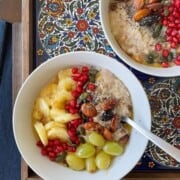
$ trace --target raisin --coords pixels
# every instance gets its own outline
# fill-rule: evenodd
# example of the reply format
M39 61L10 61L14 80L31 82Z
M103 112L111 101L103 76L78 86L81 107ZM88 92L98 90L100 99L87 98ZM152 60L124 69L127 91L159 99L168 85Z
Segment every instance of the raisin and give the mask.
M142 26L150 26L159 21L160 20L160 16L155 14L154 15L150 15L145 17L141 19L139 23L141 27Z
M101 117L102 122L103 121L107 121L111 120L114 116L114 112L113 114L112 110L106 110L108 111L104 111Z

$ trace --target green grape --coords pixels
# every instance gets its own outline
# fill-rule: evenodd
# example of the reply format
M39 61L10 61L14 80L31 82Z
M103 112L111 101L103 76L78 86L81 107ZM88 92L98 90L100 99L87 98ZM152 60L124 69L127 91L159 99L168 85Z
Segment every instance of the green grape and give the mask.
M88 135L88 141L92 144L96 146L101 147L104 145L105 141L105 140L102 135L98 134L98 133L94 131L92 132Z
M107 141L109 142L106 142L103 148L104 152L106 152L108 154L115 156L121 155L122 154L124 149L123 150L123 146L117 143L112 141Z
M66 161L70 168L74 170L83 170L85 167L85 163L84 159L82 159L78 157L73 153L69 153L66 157Z
M98 168L99 169L104 170L102 169L106 169L110 166L111 162L111 156L107 154L103 151L100 151L97 155L95 160L96 164L96 165Z
M92 144L88 143L83 143L85 144L82 144L78 147L76 151L76 155L81 158L87 158L92 157L95 153L95 148Z
M93 173L91 172L95 172L97 167L96 166L95 157L94 156L86 159L85 158L86 169L87 171Z

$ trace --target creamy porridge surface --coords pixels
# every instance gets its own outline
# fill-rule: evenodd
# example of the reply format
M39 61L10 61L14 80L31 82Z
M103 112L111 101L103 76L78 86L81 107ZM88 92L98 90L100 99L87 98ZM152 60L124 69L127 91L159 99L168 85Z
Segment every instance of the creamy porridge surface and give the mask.
M111 99L115 99L116 101L116 105L109 111L112 111L115 116L118 123L116 129L113 133L113 137L116 141L120 141L122 140L127 142L129 135L128 129L124 127L120 120L122 116L127 116L132 118L133 114L131 97L129 92L127 88L122 81L117 78L114 74L109 71L105 69L102 69L99 73L96 82L97 87L95 93L95 102L99 102L96 106L96 108L98 112L97 116L94 119L94 121L97 122L103 126L109 128L110 126L110 129L112 124L112 120L110 121L102 120L102 115L105 111L100 108L99 110L99 105Z
M115 37L122 49L126 51L128 54L132 55L137 54L140 52L148 53L148 52L153 50L156 42L156 40L152 38L152 32L149 31L146 27L140 28L137 22L131 20L131 19L127 13L126 7L126 3L119 3L117 8L116 11L110 11L110 20L112 31ZM138 47L137 45L138 43Z
M123 50L134 60L139 63L152 66L161 67L167 67L176 65L180 65L180 23L179 19L180 15L179 11L180 5L179 0L165 0L167 1L161 0L111 0L109 8L109 15L110 25L111 31L115 39L121 48ZM173 11L169 11L169 9L173 9Z
M105 69L102 69L99 73L99 77L96 82L97 86L95 93L97 94L98 100L96 101L101 101L105 98L109 98L113 97L117 99L118 101L117 107L115 109L116 113L120 116L131 116L132 112L132 106L131 97L129 92L126 86L113 74L109 71Z

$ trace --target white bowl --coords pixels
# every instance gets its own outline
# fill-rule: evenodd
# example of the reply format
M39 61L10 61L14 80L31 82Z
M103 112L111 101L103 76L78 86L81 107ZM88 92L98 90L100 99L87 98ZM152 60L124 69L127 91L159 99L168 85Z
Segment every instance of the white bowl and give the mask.
M119 57L126 63L130 66L137 70L146 74L157 76L166 77L180 76L180 66L175 66L167 68L155 67L148 66L138 63L135 61L124 52L120 47L114 37L111 31L109 19L109 13L108 15L109 10L109 6L110 0L100 0L99 4L100 14L100 18L102 26L105 36L107 39L112 48Z
M131 171L141 157L146 147L148 140L141 135L135 130L133 129L131 134L129 143L123 155L116 158L111 167L107 170L103 171L102 170L91 174L85 171L75 171L57 164L48 160L48 158L43 157L40 153L40 149L36 145L36 141L32 129L31 114L34 101L40 90L51 78L57 74L59 70L69 66L85 64L107 69L114 73L119 79L121 79L129 90L132 98L134 114L134 120L146 129L150 129L151 125L151 116L149 103L143 88L140 83L132 73L123 65L117 61L107 56L91 52L72 52L55 57L47 61L34 70L25 81L17 96L13 112L13 129L16 142L19 150L23 158L30 167L41 177L48 180L57 180L61 179L72 180L72 179L77 180L83 179L90 180L102 180L116 180L121 178Z

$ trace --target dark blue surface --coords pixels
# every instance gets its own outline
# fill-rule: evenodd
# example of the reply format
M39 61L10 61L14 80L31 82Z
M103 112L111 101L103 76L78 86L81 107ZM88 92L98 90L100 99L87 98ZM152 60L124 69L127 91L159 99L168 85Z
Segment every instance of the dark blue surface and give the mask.
M12 30L11 25L0 20L0 180L19 180L21 179L20 175L21 171L21 158L14 140L12 126Z

